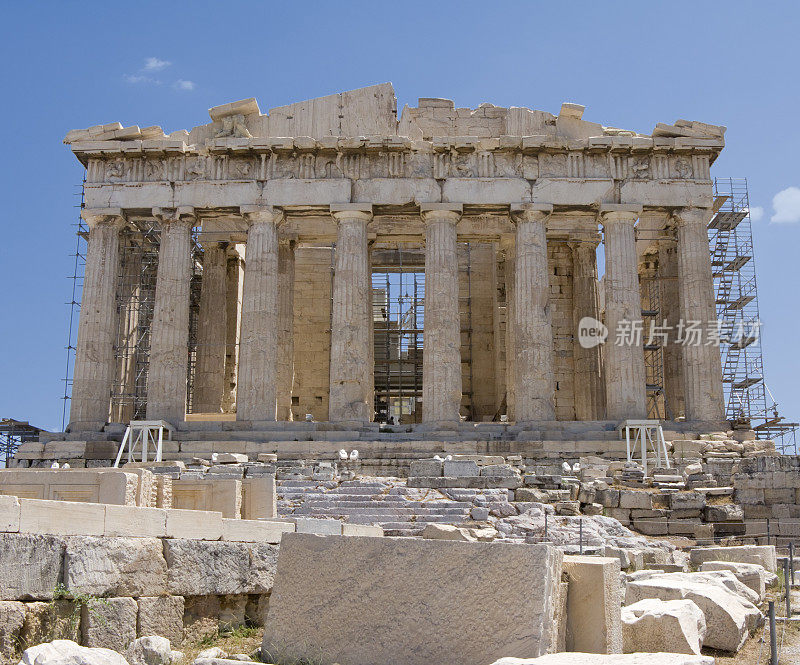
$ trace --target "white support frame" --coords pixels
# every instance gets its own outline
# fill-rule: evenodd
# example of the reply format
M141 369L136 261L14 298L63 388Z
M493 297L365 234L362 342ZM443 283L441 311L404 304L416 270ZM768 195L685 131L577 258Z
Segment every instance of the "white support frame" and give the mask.
M667 469L671 468L667 452L667 448L660 420L626 420L621 422L617 428L622 439L623 431L626 443L627 461L634 461L638 446L640 450L640 457L645 478L648 474L648 447L655 455L656 467L662 466L662 460ZM633 430L633 440L630 439Z
M148 462L149 447L152 442L155 454L154 462L162 462L162 456L164 436L164 431L167 430L167 440L171 440L174 429L170 424L162 420L145 420L143 421L131 421L126 430L113 467L118 469L124 453L126 453L126 462L135 462L137 449L141 450L140 462Z

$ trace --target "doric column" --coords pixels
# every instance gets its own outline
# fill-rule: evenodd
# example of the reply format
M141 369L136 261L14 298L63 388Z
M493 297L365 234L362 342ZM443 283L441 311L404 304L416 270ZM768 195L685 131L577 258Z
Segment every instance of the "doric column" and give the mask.
M224 389L227 322L226 318L227 276L227 243L211 242L204 245L203 266L197 333L197 357L194 378L192 406L195 413L220 413Z
M161 222L161 230L154 310L151 328L151 336L147 390L147 419L161 419L174 423L184 421L186 406L190 301L191 255L191 232L195 219L193 208L181 208L170 210L155 208L152 213Z
M278 263L278 282L279 286L278 319L279 338L278 336L277 420L293 421L292 406L291 402L293 390L294 368L294 345L293 340L294 304L295 256L295 241L291 239L287 239L279 241Z
M278 326L278 226L283 220L283 213L269 206L241 206L241 211L248 224L240 341L240 350L237 386L237 420L264 421L276 421Z
M460 423L460 405L462 397L462 381L460 347L460 324L458 295L459 283L458 279L457 238L456 225L462 214L462 206L453 204L421 204L421 215L426 227L425 248L425 296L423 374L423 423Z
M514 302L516 253L514 238L510 236L502 236L501 245L504 251L504 273L506 304L505 355L506 414L509 421L515 420L515 377L514 373L516 364L515 349Z
M658 272L660 311L659 324L665 323L669 330L675 331L681 318L678 279L677 241L673 229L665 229L666 237L658 239ZM676 341L674 332L667 336L666 342L662 347L664 376L664 386L667 417L672 419L685 416L683 357L682 346Z
M512 218L516 224L516 250L514 304L515 368L515 418L517 422L544 421L555 420L552 322L549 301L549 281L547 256L546 223L552 211L552 205L542 204L523 204L512 206Z
M646 418L646 382L642 334L620 334L640 328L642 320L638 278L638 266L635 242L635 224L641 212L641 208L622 205L603 205L600 213L604 234L606 270L604 279L605 291L605 323L609 332L604 351L604 360L606 396L606 417L610 420Z
M573 344L575 411L577 420L599 420L603 418L604 411L601 348L599 344L591 348L586 348L578 342L580 322L587 317L600 322L596 252L599 239L594 238L576 238L570 241L573 261L573 324L575 328L575 335Z
M374 409L374 370L371 362L373 341L371 333L371 278L367 226L372 217L371 207L360 204L331 204L331 213L338 226L333 283L330 372L329 419L336 422L350 421L367 422L372 420Z
M69 431L100 430L109 418L111 392L114 375L114 354L113 349L116 327L115 299L119 267L119 232L125 222L120 209L92 210L85 209L81 214L90 227L85 267L72 387Z
M724 419L724 403L720 351L716 344L707 344L709 329L716 325L715 300L707 231L707 224L711 217L711 210L703 208L684 208L673 213L677 229L678 279L681 317L685 326L698 325L702 331L701 338L697 343L688 343L683 345L684 392L686 419L690 421L705 421L718 422Z

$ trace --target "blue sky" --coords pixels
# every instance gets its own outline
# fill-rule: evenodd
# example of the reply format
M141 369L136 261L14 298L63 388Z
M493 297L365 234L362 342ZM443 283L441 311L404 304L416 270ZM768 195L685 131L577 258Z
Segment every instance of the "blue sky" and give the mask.
M799 3L711 2L464 2L407 0L391 2L142 2L122 4L86 1L81 3L55 2L4 3L0 12L3 89L0 118L4 130L2 161L4 243L0 243L4 322L0 326L0 416L25 419L47 429L60 426L70 283L76 195L83 171L61 140L68 130L106 122L161 126L168 132L208 122L207 108L254 95L262 109L384 81L394 83L399 108L424 96L449 97L460 107L489 102L557 112L563 100L587 105L584 119L649 133L656 123L684 118L727 125L727 147L713 168L714 176L748 177L752 204L764 210L754 226L767 383L789 418L800 418L800 397L794 387L800 371L798 348L800 193L790 189L778 198L779 211L773 211L773 197L791 187L799 188L800 88L797 83Z

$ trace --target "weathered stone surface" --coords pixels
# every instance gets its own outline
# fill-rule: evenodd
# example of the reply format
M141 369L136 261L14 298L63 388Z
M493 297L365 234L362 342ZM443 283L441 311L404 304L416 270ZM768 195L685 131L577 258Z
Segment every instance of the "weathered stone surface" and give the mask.
M651 597L666 600L687 599L693 601L702 611L706 619L707 631L705 646L732 652L737 652L746 639L750 628L754 628L761 619L761 612L747 600L723 587L709 582L689 581L681 577L670 579L673 575L660 575L654 578L629 581L626 590L625 603L632 604Z
M415 460L410 463L409 477L437 477L443 475L443 465L441 461L435 460Z
M170 640L164 637L156 635L148 635L137 639L130 644L126 651L126 659L130 665L170 665L174 662L180 662L183 658L183 654L171 649Z
M75 641L80 641L80 609L74 602L64 599L47 602L29 602L24 604L26 614L21 637L21 643L26 647L36 645L52 639L63 639Z
M563 652L530 659L504 658L497 661L491 665L714 665L715 661L713 657L686 655L671 653L642 653L618 655L605 655Z
M540 654L555 646L553 620L563 555L548 545L440 542L422 540L348 537L319 537L302 534L287 534L282 541L275 587L272 593L264 638L264 653L292 657L322 653L329 661L355 665L389 662L399 665L491 661L504 654L521 655ZM364 640L363 635L375 635L375 640Z
M475 541L474 537L470 535L467 529L457 527L453 525L434 523L428 523L421 534L424 539L437 540L470 541Z
M693 565L697 566L706 561L729 561L762 565L767 571L773 573L777 573L777 559L774 545L765 546L748 545L744 546L720 547L704 547L691 549L690 560Z
M0 600L52 600L54 589L62 579L62 563L65 544L63 539L51 536L8 533L0 535Z
M243 593L258 594L269 593L273 587L277 565L279 549L277 545L262 543L254 543L249 545L249 571Z
M185 598L184 629L184 641L190 643L199 641L206 637L212 637L218 634L220 609L220 596L193 596Z
M718 522L741 521L744 519L744 515L742 506L733 504L726 504L722 505L718 505L706 506L704 510L705 518L706 522Z
M25 607L22 602L14 601L0 601L0 658L3 662L10 661L16 655L25 618Z
M26 649L22 656L21 665L42 665L54 663L68 663L72 665L129 665L125 658L118 652L105 648L92 648L81 646L71 640L54 640L54 641L37 645Z
M68 537L66 548L64 574L65 585L74 593L83 593L99 596L132 596L165 594L167 590L167 566L162 551L162 540L153 538L114 538Z
M91 601L88 605L82 605L81 621L83 641L86 646L113 649L122 653L136 639L137 619L137 603L133 598L125 597L117 597Z
M200 541L176 539L164 541L164 554L168 568L167 579L169 593L186 596L231 594L244 593L249 581L250 557L248 547L243 543L215 541Z
M157 635L167 638L174 645L180 645L183 639L184 597L180 596L167 596L150 597L144 596L138 598L137 636L142 637L153 635Z
M762 565L736 562L716 561L705 561L700 566L700 571L729 571L734 574L739 581L744 584L756 593L758 597L756 602L763 602L765 595L765 586L767 575L766 571Z
M0 495L0 532L18 532L20 523L20 504L19 499L15 496Z
M706 622L703 612L692 600L681 600L663 601L659 599L646 599L622 608L623 651L627 653L642 652L673 652L699 655L706 633Z
M652 501L652 495L646 491L626 490L620 490L620 500L619 504L620 508L649 510L653 508Z
M620 580L620 564L617 558L578 556L564 556L563 568L569 578L567 605L566 645L567 650L594 653L622 653L622 630L620 622L619 601L621 591Z

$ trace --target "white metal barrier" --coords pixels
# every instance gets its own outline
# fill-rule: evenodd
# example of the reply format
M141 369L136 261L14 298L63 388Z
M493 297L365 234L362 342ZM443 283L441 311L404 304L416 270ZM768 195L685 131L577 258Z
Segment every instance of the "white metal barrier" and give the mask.
M617 428L622 438L623 432L626 441L627 461L634 461L638 449L645 478L648 472L648 449L654 453L657 467L664 466L669 469L670 465L667 453L667 448L662 427L659 420L623 420Z
M154 461L158 462L162 461L162 453L165 430L167 434L167 440L171 440L174 429L170 424L162 420L145 420L141 421L131 421L127 428L121 444L113 468L118 468L124 454L126 454L126 462L133 462L137 461L148 462L148 456L151 445L155 454ZM140 452L140 459L136 460L136 452Z

